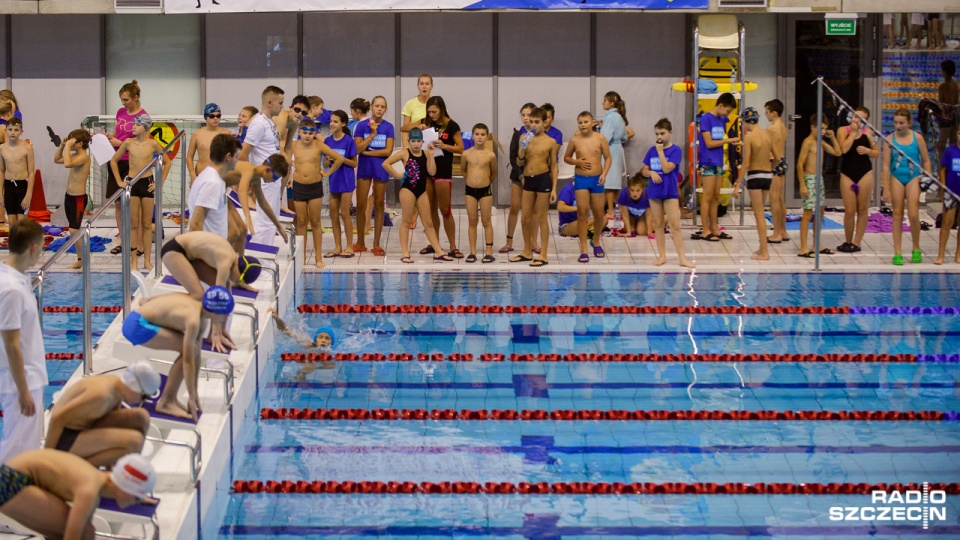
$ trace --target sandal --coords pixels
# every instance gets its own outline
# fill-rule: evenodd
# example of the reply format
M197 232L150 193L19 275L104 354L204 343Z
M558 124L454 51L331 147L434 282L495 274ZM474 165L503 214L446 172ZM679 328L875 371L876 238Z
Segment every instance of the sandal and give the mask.
M122 245L118 245L116 246L110 250L110 253L114 255L120 254L123 250Z
M856 253L862 251L862 249L858 246L854 244L850 244L850 253Z
M580 263L589 263L589 257L587 253L583 253L578 257L577 262Z
M505 246L498 250L499 253L508 253L513 251L512 247L508 248ZM511 236L507 236L506 239L512 244L513 237Z
M702 233L704 231L700 230L691 234L690 237L691 240L702 240L705 238Z
M820 251L821 254L828 255L834 255L834 253L831 249L827 248L822 248Z
M721 238L717 235L712 233L701 239L712 242L719 242Z
M922 263L922 254L921 250L917 249L913 250L912 251L911 263L914 264Z
M434 257L434 261L437 261L450 262L454 260L450 255L445 254L441 254L441 255Z
M782 240L773 240L769 238L767 238L767 242L770 244L778 244L782 243ZM722 234L721 237L722 238L723 238Z
M495 262L496 258L492 255L488 254L485 254L481 260L482 263L491 263Z
M380 257L385 256L385 250L381 247L377 246L371 249L371 253L372 255Z
M144 255L144 252L140 250L135 250L138 257L140 257Z
M415 263L411 256L405 256L400 259L402 263L409 264Z
M352 247L352 251L356 253L365 252L369 250L364 246L360 246L356 244L355 243Z
M594 257L597 258L604 258L605 256L605 252L602 246L594 246Z
M475 263L477 259L476 255L474 254L470 254L466 256L465 262L468 263Z
M523 262L529 262L533 260L533 258L524 256L522 255L518 255L508 260L512 263Z
M835 249L839 252L848 253L850 252L850 247L853 245L848 242L843 243Z
M893 256L892 264L897 266L901 266L904 264L904 260L902 255L901 254L897 254Z
M812 259L816 257L816 255L813 251L809 251L805 253L798 253L797 255L798 257Z
M433 247L429 245L418 252L422 255L431 254L435 253L435 251Z
M541 259L537 258L530 263L529 266L537 268L548 265L548 261Z
M722 231L718 237L719 239L724 240L728 240L733 239L733 237L725 232Z
M457 259L465 258L464 257L464 256L458 249L454 249L448 253L448 255Z
M355 253L351 252L343 252L338 256L341 258L351 258L355 256Z
M331 251L322 256L324 257L322 258L335 258L341 256L341 252L335 252Z

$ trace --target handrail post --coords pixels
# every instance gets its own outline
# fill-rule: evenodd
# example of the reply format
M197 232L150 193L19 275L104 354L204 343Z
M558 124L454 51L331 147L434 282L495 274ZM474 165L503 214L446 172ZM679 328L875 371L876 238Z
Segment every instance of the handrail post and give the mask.
M746 95L744 74L745 72L745 56L746 52L745 45L745 27L741 22L739 25L739 44L737 74L740 85L739 99L738 101L740 113L742 114L745 96ZM744 226L745 221L746 189L741 189L739 205L740 207L740 226ZM733 178L731 182L735 183L736 179L739 175L739 171L731 171ZM738 113L738 124L741 115ZM742 137L742 133L737 134Z
M698 219L697 217L700 207L699 201L698 186L699 171L698 164L699 140L699 120L698 116L699 110L699 25L694 26L693 45L693 124L694 130L693 139L692 168L693 172L690 185L692 189L693 206L692 211L692 224L696 227Z
M188 181L185 179L189 177L186 160L187 154L187 145L181 142L181 176L180 199L180 233L182 234L186 232L186 217L185 215L186 209L187 189Z
M822 218L823 220L821 202L822 192L821 188L823 179L822 180L823 138L822 130L823 114L823 84L822 77L818 77L817 82L817 110L816 125L817 143L816 166L816 204L815 209L814 234L815 271L820 271L821 228ZM806 229L800 232L805 237ZM803 166L799 162L796 166Z
M154 275L158 278L162 275L161 252L163 232L163 180L162 176L163 166L162 154L155 165L154 178L155 191L154 195L155 199L154 217L155 225L155 248L153 254L155 259L154 268Z
M124 319L128 316L130 311L131 291L130 277L131 265L129 253L130 253L131 238L130 229L131 216L130 203L130 184L124 187L120 198L121 204L121 244L122 248L121 255L122 256L121 265L122 292L123 296L122 302Z
M82 236L80 240L80 248L83 286L83 311L84 377L93 373L92 316L92 301L91 292L92 286L90 258L91 254L90 244L91 224L88 220L83 231L79 232ZM125 278L125 283L129 285L129 281Z
M44 274L45 272L43 268L37 269L37 296L38 316L42 333L43 327L43 286Z

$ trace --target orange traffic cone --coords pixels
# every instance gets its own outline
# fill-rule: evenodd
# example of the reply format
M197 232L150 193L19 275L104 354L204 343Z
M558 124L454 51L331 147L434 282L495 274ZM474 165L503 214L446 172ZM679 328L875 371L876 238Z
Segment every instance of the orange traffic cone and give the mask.
M32 220L38 222L49 222L51 217L51 212L47 209L42 181L41 171L38 168L35 173L35 180L30 208L28 212L27 217Z

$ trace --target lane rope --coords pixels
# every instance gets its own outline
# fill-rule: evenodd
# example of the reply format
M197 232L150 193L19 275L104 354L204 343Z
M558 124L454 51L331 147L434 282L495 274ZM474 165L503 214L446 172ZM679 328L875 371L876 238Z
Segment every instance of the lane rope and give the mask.
M960 354L898 354L864 353L816 354L774 353L755 354L723 353L689 354L569 353L511 354L487 353L476 355L469 353L455 353L447 355L439 353L428 354L422 353L294 353L288 352L280 355L282 361L303 363L336 361L345 362L438 362L442 361L457 362L608 362L717 362L828 363L960 363Z

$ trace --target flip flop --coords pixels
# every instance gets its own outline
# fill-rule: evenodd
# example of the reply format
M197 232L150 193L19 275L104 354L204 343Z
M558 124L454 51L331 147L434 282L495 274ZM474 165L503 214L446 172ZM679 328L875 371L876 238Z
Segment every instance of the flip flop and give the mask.
M712 233L701 239L711 242L719 242L721 238L720 236Z
M454 249L448 253L448 255L457 259L465 258L464 257L464 256L458 249Z
M822 248L820 251L821 254L828 255L833 255L834 253L831 249L827 248Z
M381 247L377 246L377 247L372 248L371 253L372 255L380 257L385 256L385 250Z
M545 266L550 263L547 261L539 258L534 260L528 265L531 267L539 268L540 267Z
M407 257L403 257L400 259L402 263L409 264L415 263L411 256L405 256Z
M733 239L733 237L725 232L722 231L718 237L723 240L728 240Z
M702 230L694 232L690 235L690 239L693 240L702 240L705 238L702 234Z
M470 254L466 256L465 261L467 263L475 263L477 259L476 255L474 254Z
M582 253L577 260L580 263L589 263L589 257L587 253Z
M533 260L533 258L532 257L528 257L521 255L517 255L508 260L512 263L525 262L529 262Z
M502 253L503 254L513 252L514 250L512 247L510 248L503 247L498 250L498 253Z
M797 255L798 257L812 259L816 257L815 253L811 251L804 253L798 253Z
M492 255L487 254L489 255L483 255L485 256L481 259L482 263L491 263L495 262L496 258Z
M338 256L341 258L351 258L355 256L355 253L351 252L343 252Z
M605 252L602 246L594 246L594 257L597 258L604 258L605 256Z
M118 245L116 246L110 250L110 253L114 255L119 254L123 251L122 245Z
M418 252L422 255L431 254L435 253L435 251L433 247L428 245L428 246L422 249Z
M446 254L441 254L441 255L434 257L434 261L439 261L450 262L454 260L454 258Z
M768 243L773 244L778 244L782 243L782 240L773 240L769 238L767 240ZM721 238L723 238L722 235Z
M331 251L322 256L324 257L322 258L335 258L341 256L341 253L336 253Z

